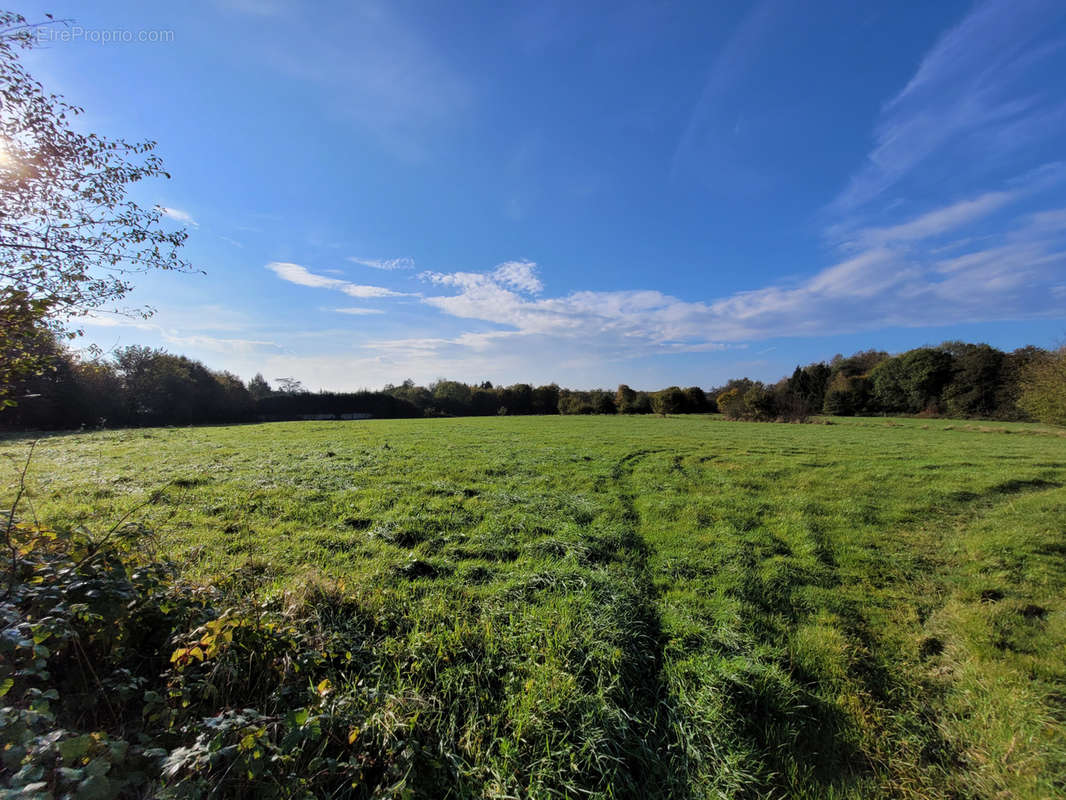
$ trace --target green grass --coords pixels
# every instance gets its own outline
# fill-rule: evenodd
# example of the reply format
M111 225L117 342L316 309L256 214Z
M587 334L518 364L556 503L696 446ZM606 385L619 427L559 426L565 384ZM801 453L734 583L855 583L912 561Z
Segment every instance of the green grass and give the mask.
M161 555L178 561L188 575L232 590L342 609L365 627L366 647L354 659L347 691L401 741L420 743L405 784L420 794L498 797L823 797L1046 798L1066 793L1066 439L1058 430L1029 424L861 418L814 425L733 424L716 418L538 417L283 424L84 433L45 437L30 468L32 512L46 525L99 525L128 513L160 534ZM13 463L27 451L27 439L6 438L0 449ZM419 775L448 774L450 787L419 785Z

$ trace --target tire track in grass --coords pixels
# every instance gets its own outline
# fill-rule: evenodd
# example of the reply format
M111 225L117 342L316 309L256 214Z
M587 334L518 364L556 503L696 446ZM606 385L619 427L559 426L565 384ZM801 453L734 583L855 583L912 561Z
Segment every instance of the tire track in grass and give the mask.
M622 457L611 470L609 486L618 503L622 537L615 555L629 575L634 590L621 611L627 615L634 633L625 644L621 668L624 710L637 724L630 727L626 734L624 747L629 756L626 772L635 778L630 787L611 787L612 796L648 798L692 798L689 771L684 765L685 753L675 725L676 709L664 671L667 638L661 618L661 598L651 567L655 553L640 532L640 517L633 492L627 488L627 481L641 460L652 454L666 452L662 447L633 451ZM599 481L599 492L609 488Z
M689 787L689 796L711 798L829 796L865 783L869 773L848 731L848 719L834 703L823 700L791 672L785 644L809 616L796 594L808 586L826 590L837 582L834 560L822 530L807 531L808 547L772 531L771 507L762 502L724 510L725 527L701 538L702 520L691 530L680 516L676 530L682 536L671 539L670 524L640 520L632 495L628 493L637 525L660 525L656 533L661 553L648 546L646 569L659 619L669 616L669 630L660 631L660 672L671 730L662 738L679 753L669 761L676 782ZM692 463L688 453L673 453L654 474L658 479L673 476L652 502L677 501L676 493L702 484L699 469L712 459L702 456ZM638 464L631 459L624 477L631 478ZM756 495L760 487L753 483L741 496Z

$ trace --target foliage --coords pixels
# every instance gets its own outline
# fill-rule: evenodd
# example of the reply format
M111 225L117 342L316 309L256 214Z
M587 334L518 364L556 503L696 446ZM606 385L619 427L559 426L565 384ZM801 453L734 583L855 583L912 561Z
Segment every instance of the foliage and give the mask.
M999 397L1007 355L986 344L958 343L944 343L940 348L950 353L952 360L952 377L944 392L944 404L949 415L956 417L993 417L999 410Z
M1024 370L1021 383L1022 387L1018 405L1034 418L1043 422L1056 425L1066 425L1066 346L1054 352L1032 360Z
M826 392L822 410L825 414L837 416L850 416L862 413L868 409L871 392L870 379L864 376L847 376L842 372L835 375L830 381Z
M717 395L716 402L718 409L727 419L734 420L744 419L747 411L746 405L744 401L744 395L739 388L734 387L726 390Z
M77 132L70 123L82 110L45 91L20 64L18 51L34 46L33 28L18 14L0 11L0 273L5 288L0 296L0 348L5 357L0 375L0 401L11 400L11 383L41 370L35 349L25 347L43 326L59 333L70 319L105 306L114 307L130 291L129 274L150 269L188 270L191 266L178 255L187 233L161 226L162 208L144 208L129 198L130 187L143 180L168 176L150 141L133 143Z
M255 402L271 395L272 391L271 387L261 373L257 373L248 383L247 388L249 393Z
M47 299L32 298L28 292L17 287L5 286L0 291L0 411L17 404L19 383L34 378L40 378L54 366L54 357L56 353L55 334L43 325L50 312L51 304Z
M651 397L652 407L655 413L662 415L681 413L684 410L687 398L684 392L679 387L673 386L655 393Z
M559 393L558 406L558 413L566 415L575 414L583 415L594 414L614 414L618 412L614 394L602 390L582 391L577 390L561 389Z

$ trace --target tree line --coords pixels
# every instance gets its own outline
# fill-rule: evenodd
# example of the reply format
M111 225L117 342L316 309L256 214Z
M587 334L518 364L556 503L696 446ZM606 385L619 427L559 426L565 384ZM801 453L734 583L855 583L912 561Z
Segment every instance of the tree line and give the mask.
M442 379L423 387L410 380L375 391L343 392L308 392L293 378L274 378L274 386L259 373L247 383L230 372L212 370L197 360L142 346L125 347L108 358L84 358L64 347L57 337L44 336L36 345L40 369L8 388L16 404L0 412L0 426L10 429L62 429L370 417L391 418L506 415L660 414L721 413L728 418L763 421L803 421L816 414L844 416L902 414L1019 420L1036 419L1066 425L1066 350L1051 351L1029 346L1008 353L985 344L954 342L914 349L895 355L873 349L797 367L792 375L770 384L743 377L712 389L671 387L656 391L640 391L623 384L613 390L573 390L551 384L536 386L524 383L497 386L488 381L472 384Z

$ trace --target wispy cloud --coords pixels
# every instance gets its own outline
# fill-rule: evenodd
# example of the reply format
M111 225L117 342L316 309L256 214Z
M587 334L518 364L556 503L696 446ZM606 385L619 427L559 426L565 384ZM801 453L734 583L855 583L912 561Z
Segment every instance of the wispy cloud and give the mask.
M414 259L409 257L404 257L384 259L376 259L352 257L348 257L347 260L353 263L376 269L389 271L414 269L415 265Z
M671 161L671 177L689 173L693 163L700 164L711 154L720 155L733 137L726 131L738 132L739 124L734 101L742 78L766 51L765 42L775 29L785 22L786 10L784 0L762 0L751 7L723 45L717 51L709 69L700 95L690 112L686 126L676 145ZM737 164L735 159L716 159L716 166L723 162L732 170L746 173L747 169ZM733 111L727 115L722 114L721 109L728 104Z
M180 223L194 227L199 227L199 224L189 212L176 208L163 206L159 206L161 213L165 216Z
M183 336L171 334L167 334L164 339L171 344L223 353L248 354L270 352L280 352L284 349L276 342L268 340L255 340L220 337L214 337L203 335Z
M1066 122L1062 83L1046 85L1039 78L1048 70L1049 60L1061 50L1061 42L1046 41L1049 20L1063 13L1059 0L987 0L978 4L959 24L944 34L924 58L907 85L883 106L874 134L874 146L867 159L833 203L835 212L850 212L874 200L952 145L954 157L963 159L966 169L958 171L970 177L994 166L1010 152L1048 137L1060 135Z
M118 314L93 312L82 318L79 323L89 329L95 328L117 331L129 330L156 337L161 344L231 355L246 355L282 352L284 348L271 338L254 338L220 334L247 333L254 325L243 316L220 306L208 306L182 311L169 311L146 320Z
M374 315L386 313L382 309L378 309L361 307L340 307L338 308L327 309L329 310L338 313L356 316L367 315Z
M287 11L291 11L291 5L285 0L219 0L222 6L236 12L257 16L268 17L277 16Z
M474 100L473 85L436 45L434 37L421 29L418 14L403 15L399 5L369 0L355 4L347 4L324 26L320 17L294 11L286 16L286 26L267 31L269 38L257 41L254 45L263 64L314 84L333 97L329 110L375 135L383 147L399 157L421 159L432 141L431 132L446 127L467 112ZM237 4L258 15L272 12L279 3L262 0L238 0ZM293 48L294 40L314 41L314 47Z
M271 262L265 266L283 280L302 286L340 291L352 297L365 299L409 296L409 293L399 292L378 286L357 284L337 278L332 278L309 271L306 267L291 262Z
M1017 192L996 191L985 193L975 198L963 200L942 208L938 208L909 221L885 227L863 229L856 232L856 239L850 244L860 244L868 247L920 241L945 235L986 216L1002 208L1017 198Z

